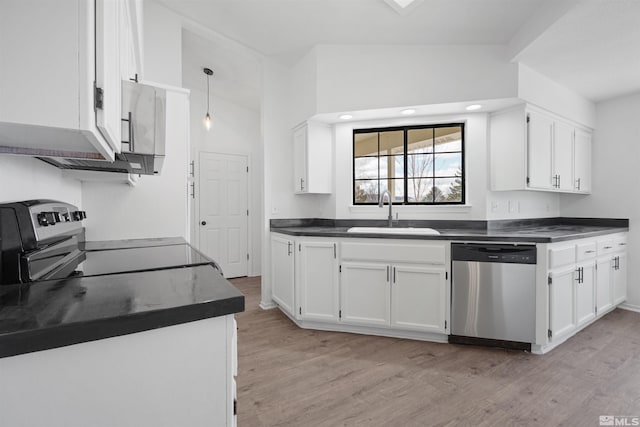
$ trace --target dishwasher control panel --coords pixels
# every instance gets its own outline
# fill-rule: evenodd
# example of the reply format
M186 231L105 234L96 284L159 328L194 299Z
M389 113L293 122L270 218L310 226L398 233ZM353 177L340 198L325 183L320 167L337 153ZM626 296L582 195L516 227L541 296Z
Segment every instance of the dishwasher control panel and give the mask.
M488 262L522 264L536 264L537 259L536 254L536 245L494 244L486 243L480 244L476 243L460 244L452 244L452 260L464 261Z

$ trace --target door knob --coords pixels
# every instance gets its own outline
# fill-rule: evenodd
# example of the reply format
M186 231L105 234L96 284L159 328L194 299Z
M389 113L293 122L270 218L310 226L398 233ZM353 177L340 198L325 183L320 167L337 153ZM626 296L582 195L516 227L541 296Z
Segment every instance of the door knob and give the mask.
M206 221L202 221L201 224L203 226L204 226L208 223Z

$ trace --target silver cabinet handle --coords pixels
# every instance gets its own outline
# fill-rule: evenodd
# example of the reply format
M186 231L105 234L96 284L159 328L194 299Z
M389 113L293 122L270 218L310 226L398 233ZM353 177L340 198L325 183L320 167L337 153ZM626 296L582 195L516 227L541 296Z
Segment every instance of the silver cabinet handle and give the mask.
M396 267L393 267L393 283L396 283Z
M288 256L290 256L292 252L291 253L292 242L288 242Z
M334 259L337 258L336 251L337 253L336 247L336 243L333 244L333 249Z
M390 278L389 266L386 266L387 282L389 282Z
M581 180L579 177L576 181L576 190L578 190L578 192L581 188Z
M622 242L623 243L619 243L619 246L626 246L626 243Z
M595 253L595 250L589 250L585 251L586 254L593 253Z

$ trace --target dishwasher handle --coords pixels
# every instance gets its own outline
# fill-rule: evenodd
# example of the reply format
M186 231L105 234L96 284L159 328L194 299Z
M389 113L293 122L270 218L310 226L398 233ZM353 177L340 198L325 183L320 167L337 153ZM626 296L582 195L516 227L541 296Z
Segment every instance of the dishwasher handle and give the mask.
M453 261L460 261L493 262L504 263L531 264L536 264L536 245L500 244L490 244L456 243L451 246Z

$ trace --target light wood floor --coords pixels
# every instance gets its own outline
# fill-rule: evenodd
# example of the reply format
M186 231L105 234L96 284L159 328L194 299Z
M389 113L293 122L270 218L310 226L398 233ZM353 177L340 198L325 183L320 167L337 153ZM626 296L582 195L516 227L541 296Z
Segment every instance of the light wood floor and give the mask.
M546 426L599 426L598 415L625 415L640 416L640 314L617 309L548 354L540 356L515 351L300 329L277 309L264 311L258 307L260 299L260 278L244 278L231 280L246 295L246 311L237 315L239 329L238 420L240 427L265 426L503 426L527 425Z

